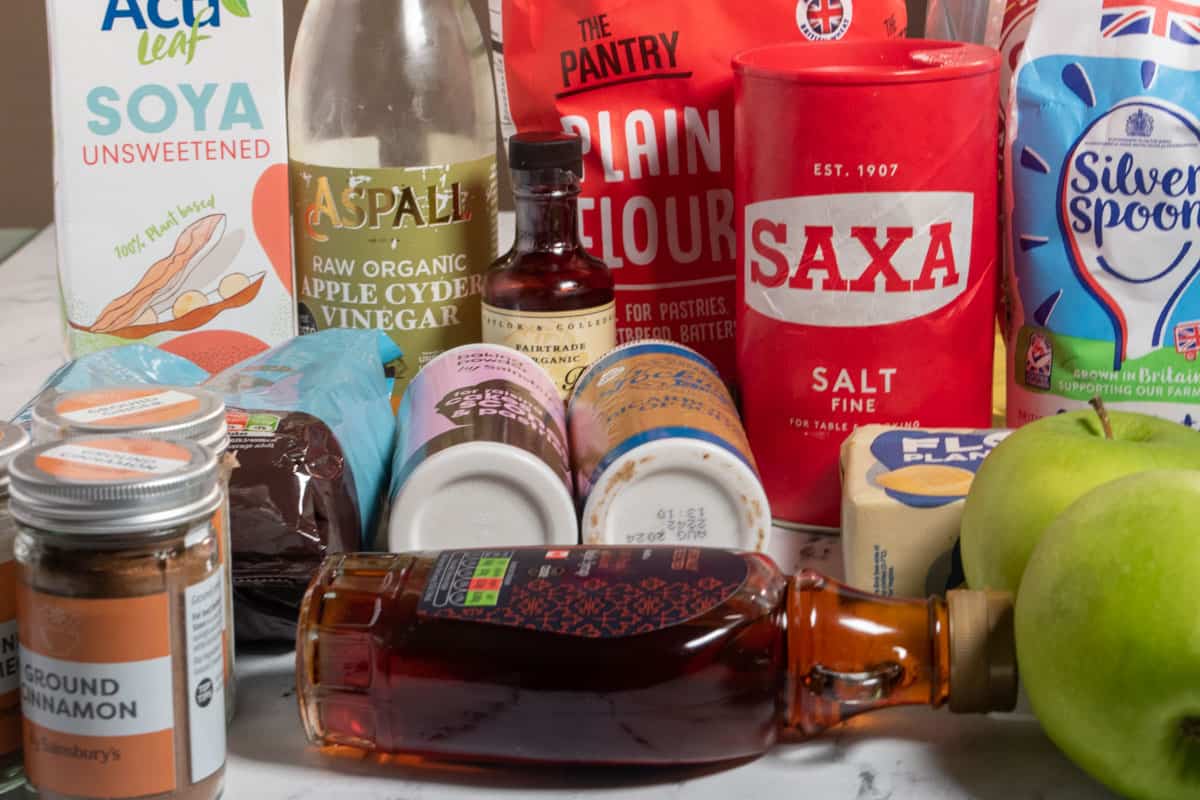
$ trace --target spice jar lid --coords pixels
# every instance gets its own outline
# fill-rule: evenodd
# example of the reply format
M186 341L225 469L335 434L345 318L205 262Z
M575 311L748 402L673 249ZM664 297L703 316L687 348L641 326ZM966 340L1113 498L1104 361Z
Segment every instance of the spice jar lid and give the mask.
M30 445L30 439L27 433L20 427L0 421L0 497L6 496L9 482L8 473L8 468L11 461L18 453Z
M221 505L216 454L191 441L126 436L89 436L45 444L23 451L10 463L10 511L17 520L33 528L55 533L83 535L87 539L117 534L170 535L170 529L213 514Z
M220 396L208 390L192 387L129 385L60 393L48 393L38 401L32 412L34 436L39 443L55 441L86 434L127 434L189 440L218 453L226 449L228 444L225 403Z

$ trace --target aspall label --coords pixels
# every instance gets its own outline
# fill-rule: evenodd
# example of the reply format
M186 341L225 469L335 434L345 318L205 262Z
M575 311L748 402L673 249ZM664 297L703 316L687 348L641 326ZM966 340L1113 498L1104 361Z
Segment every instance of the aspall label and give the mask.
M805 45L756 50L738 59L736 154L740 265L737 355L747 433L776 520L831 529L840 525L839 450L858 426L879 424L902 428L986 427L990 421L997 249L996 222L998 107L983 102L998 95L999 58L993 50L953 44L935 45L952 52L922 54L932 65L928 74L901 78L912 65L912 43L898 42L879 47L871 56L873 69L895 60L895 71L877 85L835 77L852 66ZM794 149L782 159L763 159L785 143Z
M1116 407L1160 415L1200 429L1200 194L1200 121L1194 112L1200 65L1200 9L1157 10L1120 15L1095 1L1070 11L1077 24L1063 26L1067 13L1051 4L1037 6L1016 76L1007 163L1011 186L1008 244L1013 255L1009 282L1014 323L1010 344L1009 422L1014 426L1064 410L1082 407L1097 394Z

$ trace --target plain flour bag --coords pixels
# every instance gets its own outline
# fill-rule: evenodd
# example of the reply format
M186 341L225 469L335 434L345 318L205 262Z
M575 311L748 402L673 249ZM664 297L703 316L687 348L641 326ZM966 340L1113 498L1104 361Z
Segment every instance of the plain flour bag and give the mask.
M1009 350L1008 422L1013 427L1060 411L1086 407L1088 399L1100 394L1111 407L1150 413L1200 428L1200 224L1200 5L1115 3L1110 0L1079 0L1069 3L1040 3L1033 12L1015 75L1008 117L1007 187L1010 303L1013 319Z
M580 134L586 155L579 213L583 243L612 268L617 285L618 341L661 337L687 344L714 362L726 380L733 378L736 256L733 186L733 78L730 66L732 54L756 45L790 41L902 37L907 26L904 0L763 0L750 4L711 0L489 0L501 120L506 138L517 131L562 129ZM820 109L781 109L779 113L818 114ZM790 159L790 153L763 153L762 159Z

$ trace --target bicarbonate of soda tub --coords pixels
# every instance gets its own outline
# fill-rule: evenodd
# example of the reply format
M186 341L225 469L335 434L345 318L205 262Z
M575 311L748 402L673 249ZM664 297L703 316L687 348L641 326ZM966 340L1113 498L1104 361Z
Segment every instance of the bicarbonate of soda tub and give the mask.
M688 544L765 551L770 533L770 513L746 435L729 392L711 362L691 349L674 343L651 341L620 346L595 363L578 381L569 408L571 455L577 496L582 512L582 541L586 544Z

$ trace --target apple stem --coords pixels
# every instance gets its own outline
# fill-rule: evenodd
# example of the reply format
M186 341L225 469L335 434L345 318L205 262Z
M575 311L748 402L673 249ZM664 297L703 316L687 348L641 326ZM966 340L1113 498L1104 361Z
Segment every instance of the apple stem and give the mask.
M1095 410L1101 422L1106 439L1110 440L1114 439L1114 434L1110 418L1104 403L1101 397L1097 395L1090 400L1090 403Z
M1196 717L1185 717L1180 723L1180 732L1183 737L1190 740L1200 742L1200 718Z

